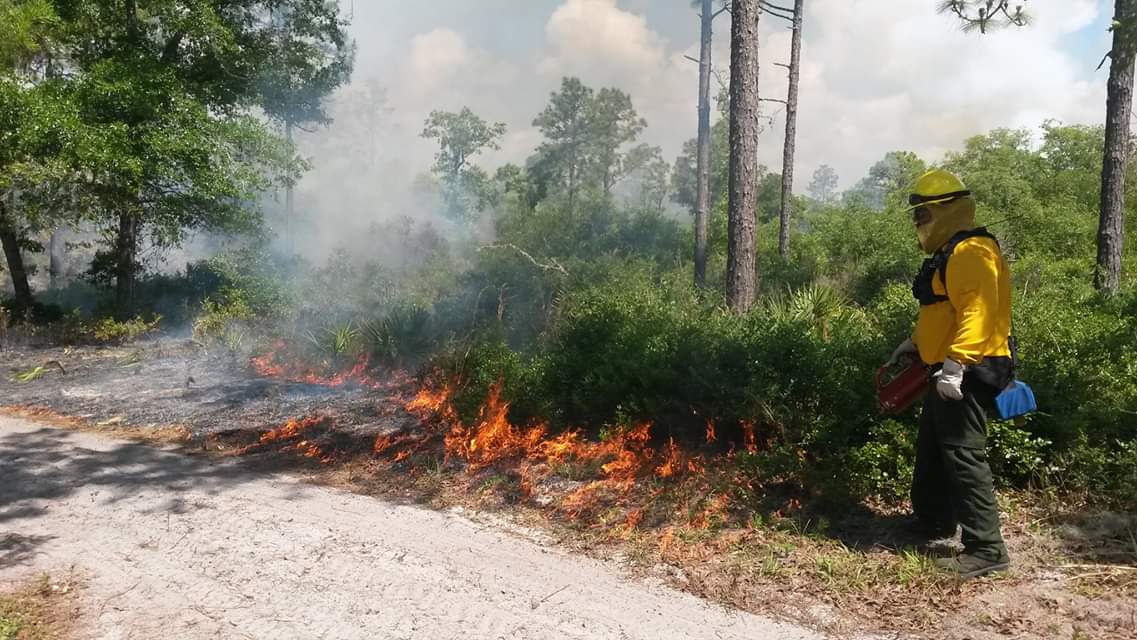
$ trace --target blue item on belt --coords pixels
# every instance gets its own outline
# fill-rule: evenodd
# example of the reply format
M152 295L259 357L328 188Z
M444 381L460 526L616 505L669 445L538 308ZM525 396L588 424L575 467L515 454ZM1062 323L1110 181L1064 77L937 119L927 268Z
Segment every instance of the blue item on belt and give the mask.
M995 399L1002 420L1010 420L1037 411L1037 405L1033 391L1026 383L1015 380Z

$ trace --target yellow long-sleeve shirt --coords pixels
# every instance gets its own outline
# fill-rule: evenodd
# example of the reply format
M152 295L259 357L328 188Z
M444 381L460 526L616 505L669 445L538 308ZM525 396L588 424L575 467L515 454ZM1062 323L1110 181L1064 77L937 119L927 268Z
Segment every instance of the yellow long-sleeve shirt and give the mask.
M938 295L946 295L948 300L921 307L913 337L921 358L927 364L938 364L949 358L966 365L980 364L985 357L1010 356L1009 341L1011 326L1011 285L1009 268L996 242L988 237L972 237L957 245L947 264L946 292L938 272L933 278L932 289Z

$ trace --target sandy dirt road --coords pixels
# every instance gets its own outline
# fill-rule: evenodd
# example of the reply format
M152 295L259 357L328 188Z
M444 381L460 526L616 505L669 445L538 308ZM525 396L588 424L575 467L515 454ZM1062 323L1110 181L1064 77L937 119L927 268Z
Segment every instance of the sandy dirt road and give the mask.
M813 640L817 634L748 614L727 611L677 591L621 576L618 567L570 554L461 515L396 504L312 485L290 475L254 472L236 462L187 456L167 450L0 417L0 581L13 581L44 569L57 575L71 567L84 579L84 637L105 639L320 638L528 639L715 638L757 640Z

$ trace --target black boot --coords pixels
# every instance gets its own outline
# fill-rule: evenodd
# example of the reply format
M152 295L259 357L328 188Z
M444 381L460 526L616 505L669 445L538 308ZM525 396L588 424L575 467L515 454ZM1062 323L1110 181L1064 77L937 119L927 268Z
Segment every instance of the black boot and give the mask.
M1007 571L1009 567L1009 556L1005 553L997 558L990 558L963 553L953 557L936 559L936 566L942 570L957 574L960 578L967 579L981 576L993 573Z

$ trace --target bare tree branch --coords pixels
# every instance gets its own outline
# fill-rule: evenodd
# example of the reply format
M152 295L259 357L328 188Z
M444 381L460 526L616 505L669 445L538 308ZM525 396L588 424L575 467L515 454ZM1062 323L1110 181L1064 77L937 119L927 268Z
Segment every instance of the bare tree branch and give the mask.
M1099 70L1103 67L1105 63L1112 55L1113 51L1111 50L1104 55L1102 59L1096 67L1095 71Z
M782 6L776 5L766 0L761 0L760 3L764 8L771 8L780 11L793 14L795 9Z
M541 263L525 250L511 243L501 243L503 244L487 245L478 247L478 252L488 249L512 249L524 257L535 266L546 271L556 271L566 276L570 275L566 268L553 258L549 258L550 262L546 264Z
M793 9L782 7L762 0L759 4L760 11L767 14L784 19L792 23L794 20L793 13Z

